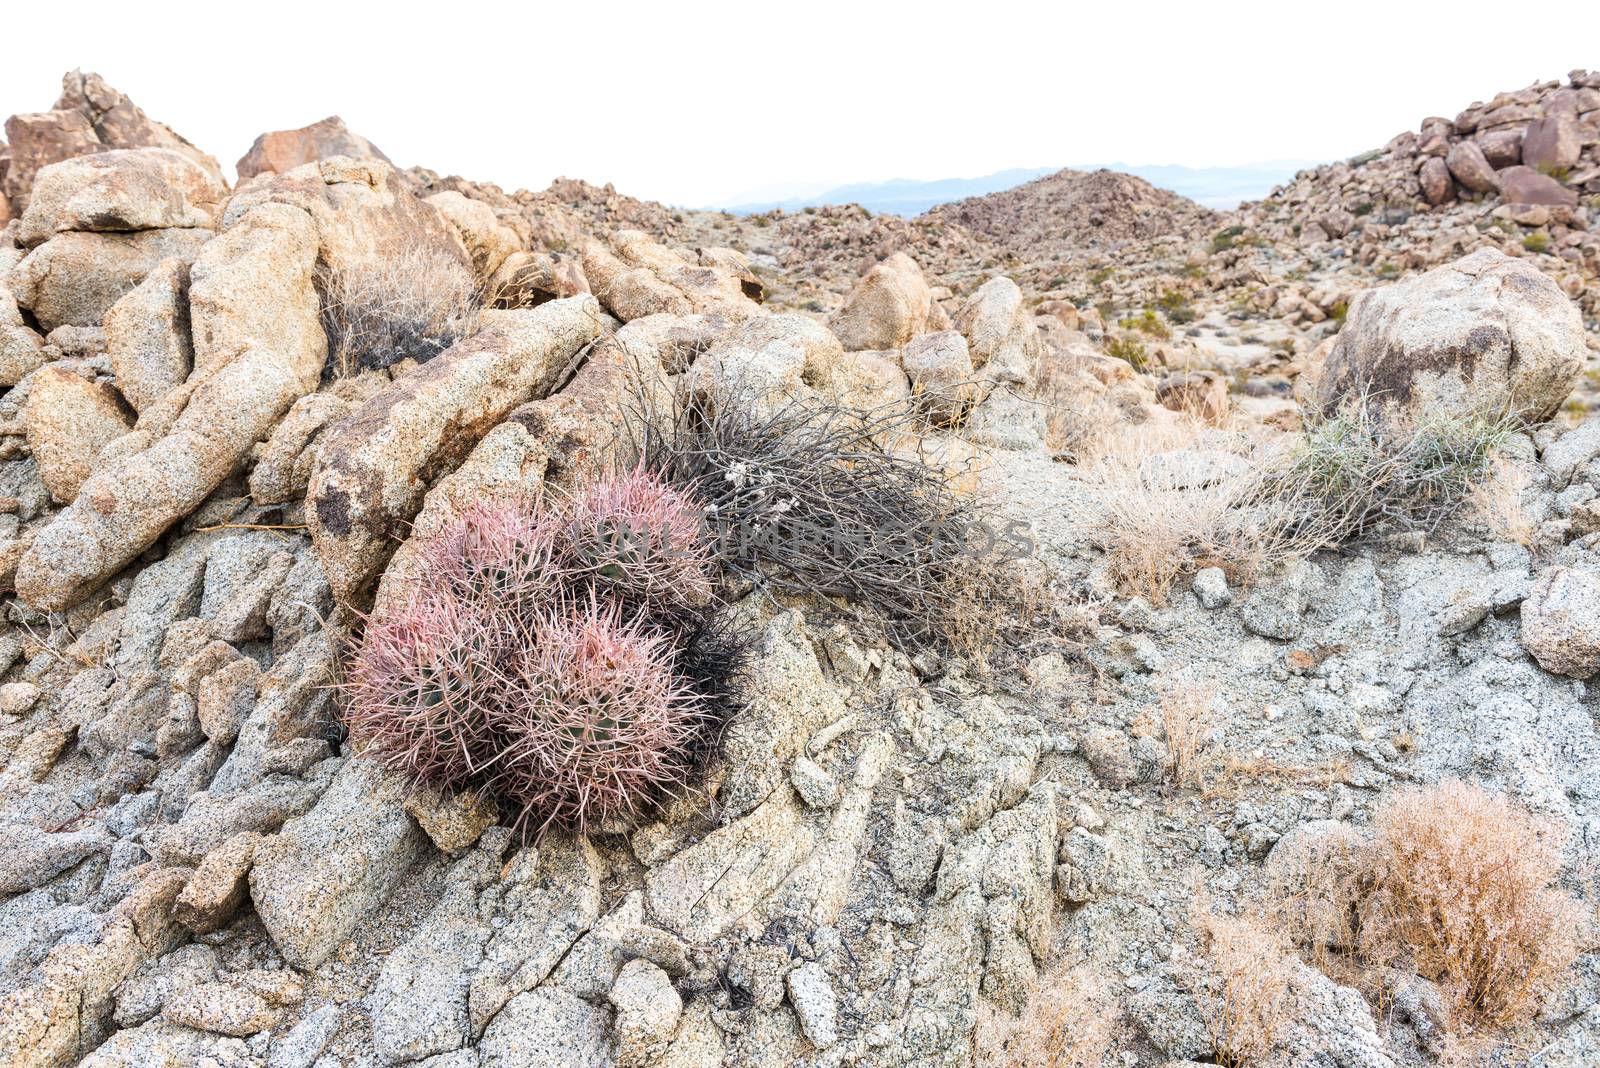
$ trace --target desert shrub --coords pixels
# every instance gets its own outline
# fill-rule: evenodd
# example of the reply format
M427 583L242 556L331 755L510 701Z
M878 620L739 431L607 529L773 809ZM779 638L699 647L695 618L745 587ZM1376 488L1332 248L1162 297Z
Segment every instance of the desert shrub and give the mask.
M1287 513L1293 524L1329 547L1363 537L1381 527L1430 533L1456 510L1476 480L1480 479L1517 429L1512 418L1485 410L1462 412L1435 405L1422 405L1420 414L1409 420L1388 418L1370 398L1354 397L1329 415L1308 411L1304 436L1283 464L1268 472L1253 495L1254 500Z
M911 407L893 404L867 412L817 399L762 404L736 397L678 400L669 411L647 410L635 421L648 429L636 447L645 466L700 504L712 544L712 566L733 583L747 584L772 596L813 598L876 622L901 647L934 645L980 655L1000 627L1019 622L1018 580L997 578L1033 549L1014 524L999 520L964 484L961 469L951 471L920 450L921 419Z
M1547 233L1536 231L1526 235L1522 242L1523 248L1527 251L1534 253L1545 253L1549 247L1549 238Z
M1135 338L1123 336L1115 336L1106 341L1106 354L1130 364L1135 370L1144 371L1149 367L1148 352L1144 343Z
M1246 231L1242 225L1232 225L1216 233L1213 237L1210 248L1213 253L1224 251L1234 247L1236 239Z
M468 266L441 250L418 244L395 254L371 258L355 268L319 268L316 280L321 299L321 320L330 345L324 378L345 378L365 370L382 369L407 358L425 362L476 330L484 301Z
M1217 433L1189 419L1156 426L1123 427L1085 444L1078 472L1093 505L1080 516L1085 535L1105 552L1113 575L1132 591L1160 603L1178 577L1204 566L1218 566L1242 582L1267 569L1386 530L1431 532L1457 509L1516 429L1507 418L1487 414L1429 413L1409 424L1387 421L1373 404L1360 398L1329 416L1306 412L1305 434L1287 449L1238 435L1211 443Z
M1142 311L1139 315L1126 317L1120 321L1119 325L1128 330L1135 330L1158 339L1167 339L1171 337L1171 330L1155 311L1147 308Z
M710 592L709 551L694 502L640 470L608 477L569 498L478 502L422 545L424 582L405 592L395 605L368 621L342 678L345 720L357 750L425 785L489 791L505 805L524 834L554 827L583 831L615 821L632 821L662 797L683 789L739 699L738 682L746 643L724 621Z
M1293 866L1293 880L1281 879L1269 896L1269 912L1285 920L1284 930L1316 957L1318 964L1381 1001L1387 994L1382 977L1391 967L1415 972L1439 984L1449 1003L1455 1025L1508 1025L1529 1019L1545 994L1558 987L1582 946L1587 913L1578 900L1553 885L1561 869L1565 828L1530 814L1503 795L1458 780L1404 790L1389 797L1375 813L1370 841L1354 837L1331 838L1308 847Z
M1114 999L1104 976L1085 967L1051 970L1042 975L1019 1018L1013 1018L983 1003L975 1036L975 1068L1104 1068L1118 1047L1122 1029L1117 1020Z
M1372 887L1360 904L1359 952L1371 962L1406 959L1418 973L1439 983L1461 1012L1488 1024L1510 1024L1531 1016L1542 996L1558 984L1579 952L1584 913L1578 901L1551 885L1561 870L1565 829L1527 813L1504 796L1461 781L1401 791L1380 807L1373 822L1377 840L1367 868Z
M1178 290L1166 289L1157 297L1156 306L1171 324L1185 325L1194 321L1197 316L1187 296Z

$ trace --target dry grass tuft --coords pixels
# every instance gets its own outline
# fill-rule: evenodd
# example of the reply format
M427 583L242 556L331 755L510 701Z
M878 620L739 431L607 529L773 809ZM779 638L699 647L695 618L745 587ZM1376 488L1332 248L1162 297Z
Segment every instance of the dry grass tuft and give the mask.
M1258 1063L1272 1050L1287 1012L1289 986L1297 960L1283 931L1253 918L1202 914L1195 922L1203 938L1204 960L1189 982L1210 1031L1216 1062L1226 1068L1245 1068Z
M1180 576L1204 566L1219 566L1238 582L1321 549L1335 547L1385 529L1431 532L1455 511L1515 429L1503 417L1441 414L1401 428L1390 424L1374 403L1359 397L1331 416L1307 415L1305 432L1286 447L1283 440L1217 432L1189 417L1115 430L1088 446L1079 473L1094 506L1084 516L1085 533L1105 552L1113 573L1126 588L1159 604Z
M1119 1045L1122 1029L1116 1014L1115 1002L1105 976L1084 967L1047 972L1019 1018L1012 1018L987 1006L980 1011L975 1047L977 1068L1105 1068Z
M1166 756L1162 774L1166 780L1180 789L1201 790L1212 786L1223 769L1223 754L1215 736L1220 721L1215 706L1219 691L1217 685L1210 681L1184 679L1169 683L1153 709L1148 709L1135 726L1135 733L1150 734L1157 720L1165 742Z
M1374 823L1377 837L1368 872L1372 888L1360 905L1359 952L1370 962L1407 958L1418 973L1440 984L1463 1013L1486 1024L1505 1025L1530 1017L1544 994L1559 982L1579 952L1586 916L1578 900L1551 885L1561 870L1565 829L1532 815L1505 797L1470 784L1455 781L1398 793L1378 811Z
M365 370L383 369L408 358L425 362L476 330L484 302L469 267L438 249L415 245L395 255L376 257L354 270L319 269L316 282L322 298L322 322L329 341L329 354L324 377L346 378Z

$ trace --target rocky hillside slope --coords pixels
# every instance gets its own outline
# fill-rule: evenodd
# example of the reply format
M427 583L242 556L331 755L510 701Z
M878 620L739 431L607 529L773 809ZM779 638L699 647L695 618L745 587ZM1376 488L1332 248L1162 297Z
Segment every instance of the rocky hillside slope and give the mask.
M1240 213L1218 217L1116 174L1066 175L906 221L845 208L751 217L677 212L576 180L534 194L394 164L337 118L256 138L229 188L214 160L94 76L72 73L53 109L11 116L0 169L0 1063L26 1068L215 1065L230 1068L705 1068L1248 1064L1276 1068L1594 1065L1600 1045L1600 968L1592 851L1600 832L1600 418L1590 414L1596 357L1596 77L1583 72L1426 124L1373 157L1317 170ZM833 459L827 521L882 456L987 517L961 544L895 556L908 516L877 511L845 555L875 560L878 589L920 591L977 574L998 618L938 617L950 633L924 642L850 609L838 574L810 595L726 581L726 622L751 644L739 708L686 788L635 817L525 839L494 794L423 787L351 738L345 671L364 634L442 583L437 547L490 505L575 495L630 459L650 399L716 427L719 413L827 412L847 423L898 415ZM804 502L778 469L739 461L708 470L765 522ZM835 543L779 540L772 557L799 567L846 558ZM436 680L412 711L454 706Z

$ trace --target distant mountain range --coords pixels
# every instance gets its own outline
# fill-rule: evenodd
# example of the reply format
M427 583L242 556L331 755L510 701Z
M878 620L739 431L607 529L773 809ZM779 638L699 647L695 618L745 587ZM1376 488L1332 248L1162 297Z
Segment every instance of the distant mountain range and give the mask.
M748 195L709 207L743 215L780 209L792 212L815 206L856 203L875 213L915 216L939 204L1009 189L1062 169L1048 167L1010 169L979 177L930 180L897 179L878 183L857 183L769 200ZM1321 161L1288 161L1266 162L1235 167L1194 168L1174 165L1128 165L1123 163L1074 165L1069 169L1085 171L1107 169L1131 174L1211 208L1230 210L1244 200L1259 199L1303 169L1318 165Z

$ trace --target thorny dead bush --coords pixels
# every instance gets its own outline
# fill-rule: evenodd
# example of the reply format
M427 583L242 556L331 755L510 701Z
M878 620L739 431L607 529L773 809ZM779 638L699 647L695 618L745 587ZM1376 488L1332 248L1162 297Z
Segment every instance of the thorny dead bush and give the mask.
M1122 1030L1117 1018L1115 1001L1105 976L1086 967L1048 970L1040 979L1021 1016L1015 1019L986 1005L981 1009L975 1039L976 1068L1106 1068L1120 1042Z
M923 426L916 410L902 404L862 410L818 399L750 404L749 398L724 396L715 401L679 397L666 412L652 406L636 422L647 428L636 448L645 466L701 503L719 567L727 578L776 596L818 598L877 621L900 647L938 645L982 659L1004 633L1024 632L1046 606L1025 565L1034 547L1024 524L1002 520L962 485L962 472L949 470L921 448Z
M365 370L383 369L408 358L424 363L476 330L484 301L469 268L441 250L418 245L393 255L376 257L353 269L334 270L322 265L317 272L317 285L322 298L322 323L330 344L324 378L346 378Z

